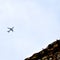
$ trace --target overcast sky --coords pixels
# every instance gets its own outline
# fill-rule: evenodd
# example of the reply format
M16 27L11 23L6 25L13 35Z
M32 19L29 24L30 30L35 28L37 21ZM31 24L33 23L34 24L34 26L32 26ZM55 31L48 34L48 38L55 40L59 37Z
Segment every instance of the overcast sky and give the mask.
M35 53L36 53L47 47L47 45L53 42L53 41L57 41L55 40L60 38L60 0L0 0L0 60L23 60L28 57ZM7 27L14 27L14 32L7 33L9 32L6 31L8 31Z

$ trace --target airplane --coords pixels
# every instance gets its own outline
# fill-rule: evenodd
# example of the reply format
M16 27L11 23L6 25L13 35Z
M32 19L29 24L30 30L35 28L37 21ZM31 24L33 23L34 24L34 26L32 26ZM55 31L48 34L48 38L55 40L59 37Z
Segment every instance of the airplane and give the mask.
M13 33L13 29L14 27L10 28L9 29L8 27L9 31L6 32L8 32L12 31Z

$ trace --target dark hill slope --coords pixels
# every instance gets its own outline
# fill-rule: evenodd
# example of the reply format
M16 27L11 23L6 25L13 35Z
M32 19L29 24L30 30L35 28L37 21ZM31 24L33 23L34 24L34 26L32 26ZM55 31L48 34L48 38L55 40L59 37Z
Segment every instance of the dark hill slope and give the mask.
M56 40L56 41L48 45L46 48L39 52L34 54L30 57L29 57L24 60L60 60L60 40Z

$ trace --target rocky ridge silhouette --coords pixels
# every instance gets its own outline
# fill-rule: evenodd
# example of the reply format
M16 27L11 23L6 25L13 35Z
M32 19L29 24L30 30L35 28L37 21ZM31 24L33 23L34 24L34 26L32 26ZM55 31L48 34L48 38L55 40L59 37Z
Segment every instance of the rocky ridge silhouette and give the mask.
M37 53L35 53L30 57L29 57L24 60L60 60L60 40L56 40L56 41L50 44L44 49L41 51Z

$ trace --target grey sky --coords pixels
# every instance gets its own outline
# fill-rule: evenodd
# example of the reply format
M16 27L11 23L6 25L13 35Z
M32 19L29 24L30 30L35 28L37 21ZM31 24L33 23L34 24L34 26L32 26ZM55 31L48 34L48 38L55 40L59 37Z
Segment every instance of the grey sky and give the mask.
M59 39L60 37L60 0L0 0L0 60L23 60L27 57L32 55L32 54L41 50L47 46L49 44L57 39ZM14 30L14 32L8 33L7 30L8 30L7 27L15 27Z

